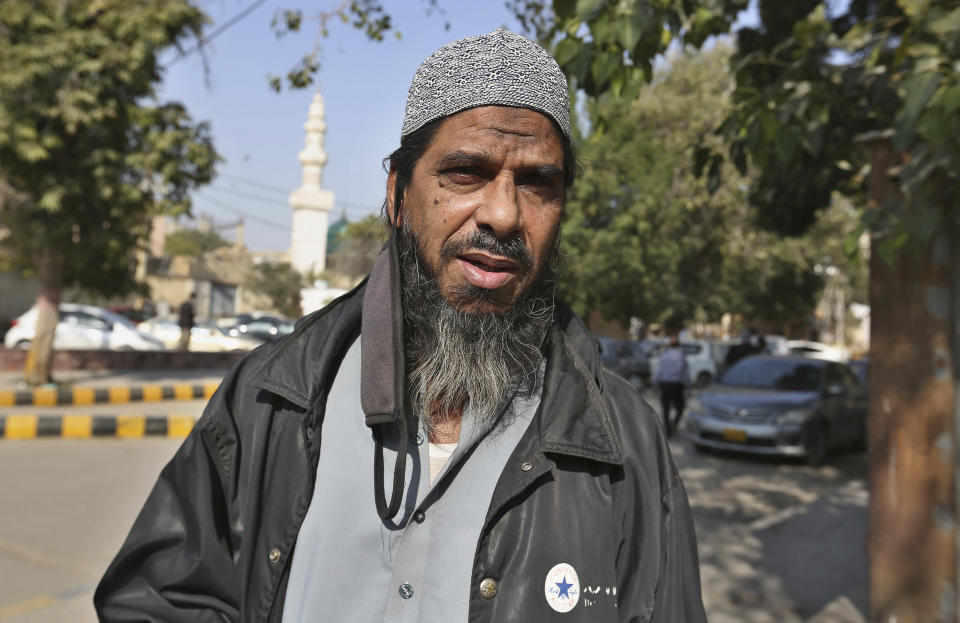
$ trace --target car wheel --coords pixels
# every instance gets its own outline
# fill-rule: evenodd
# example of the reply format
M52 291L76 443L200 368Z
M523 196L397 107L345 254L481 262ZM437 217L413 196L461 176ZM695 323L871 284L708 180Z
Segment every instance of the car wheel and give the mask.
M15 344L15 348L24 350L28 350L31 346L31 340L20 340Z
M626 379L630 382L637 391L642 391L644 388L644 384L643 379L639 374L634 374L630 376Z
M696 454L709 454L712 452L712 448L695 442L691 442L691 446Z
M697 375L696 382L696 386L699 388L703 388L710 384L712 377L710 373L706 371L702 371Z
M818 466L823 464L827 456L827 436L825 427L821 424L817 424L810 430L804 443L806 453L805 462L809 465L814 466Z

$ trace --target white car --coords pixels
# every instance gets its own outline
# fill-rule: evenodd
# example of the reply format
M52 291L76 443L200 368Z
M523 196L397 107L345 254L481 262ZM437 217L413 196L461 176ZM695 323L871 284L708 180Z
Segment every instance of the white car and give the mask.
M698 387L704 387L712 382L717 377L717 367L713 356L710 342L703 340L685 340L680 342L687 364L690 382ZM650 352L650 358L651 378L655 378L658 370L660 354L667 348L668 343L664 340Z
M59 306L60 317L54 337L54 349L67 350L104 349L111 350L163 350L163 345L158 339L140 332L130 320L101 307L68 303L64 303ZM37 316L37 310L36 305L14 320L4 339L4 343L7 348L29 348L34 338Z
M785 343L791 354L812 358L843 363L847 362L849 358L849 354L846 349L812 341L800 340L791 340Z
M250 336L229 336L227 332L212 321L196 322L191 330L190 351L201 352L228 352L249 351L265 342L261 340ZM180 330L176 316L152 318L139 324L138 329L157 338L169 349L175 349L179 346Z

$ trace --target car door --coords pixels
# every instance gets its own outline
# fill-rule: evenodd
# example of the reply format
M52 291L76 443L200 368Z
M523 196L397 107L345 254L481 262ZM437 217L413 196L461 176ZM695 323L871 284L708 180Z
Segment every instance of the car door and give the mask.
M852 423L845 406L848 389L845 384L841 366L831 362L824 364L823 409L830 433L828 443L832 446L852 438Z
M840 366L847 392L844 408L849 422L851 441L865 443L868 412L869 395L866 386L848 366Z
M93 349L109 349L112 326L107 320L82 310L74 312L79 335L82 331L82 339L85 345L80 348Z
M67 310L60 310L59 320L56 328L54 344L55 349L69 350L86 348L85 336L81 327L79 327L76 312Z

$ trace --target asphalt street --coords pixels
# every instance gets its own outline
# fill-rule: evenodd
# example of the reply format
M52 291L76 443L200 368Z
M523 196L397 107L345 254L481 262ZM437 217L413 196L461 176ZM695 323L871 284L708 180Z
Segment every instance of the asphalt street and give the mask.
M861 622L866 605L866 463L864 454L837 454L827 466L813 468L794 462L752 459L728 454L698 454L677 437L670 442L693 507L700 550L704 600L711 623L752 623L810 621L821 623ZM95 584L121 543L156 476L181 442L175 439L36 439L0 442L0 578L0 623L87 623L95 621L91 600ZM199 414L203 401L192 401L188 406Z

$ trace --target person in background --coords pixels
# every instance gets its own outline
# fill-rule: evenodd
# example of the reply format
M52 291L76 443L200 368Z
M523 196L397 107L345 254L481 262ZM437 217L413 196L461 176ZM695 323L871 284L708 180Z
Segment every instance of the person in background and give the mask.
M182 303L179 309L179 324L181 332L179 346L179 350L188 350L191 336L191 331L194 325L194 320L195 312L194 305L196 296L195 293L191 293L188 299Z
M682 417L685 406L685 391L689 381L689 375L687 363L677 334L671 334L669 345L660 356L658 369L653 382L660 390L662 412L667 436L671 435L674 427L678 424ZM677 416L671 420L670 414L672 407Z

